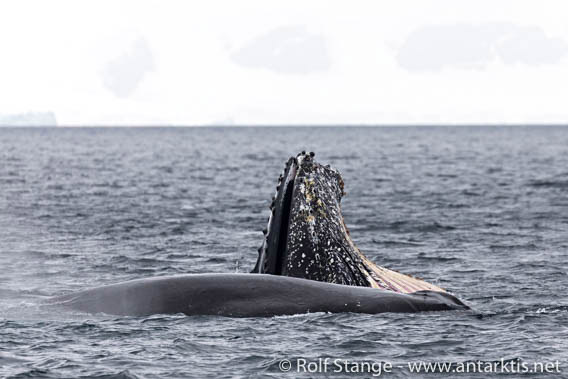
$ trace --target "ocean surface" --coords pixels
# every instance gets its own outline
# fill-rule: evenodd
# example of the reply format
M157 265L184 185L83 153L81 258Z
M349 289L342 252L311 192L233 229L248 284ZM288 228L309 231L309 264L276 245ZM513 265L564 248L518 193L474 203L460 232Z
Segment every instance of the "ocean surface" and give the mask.
M408 371L408 362L447 362L456 367L467 362L558 363L561 373L523 375L527 377L568 377L568 128L527 126L348 128L0 128L0 377L80 378L280 377L283 358L292 363L288 377L368 377L372 374L336 372L330 365L324 373L296 371L300 359L313 363L325 358L394 365L388 378L421 377ZM314 151L319 162L331 164L342 172L347 194L341 207L355 244L375 263L434 282L467 301L474 311L375 315L318 313L268 318L187 317L183 315L156 315L149 317L123 317L75 312L40 306L41 298L95 286L146 277L207 272L249 272L255 263L276 182L287 158L303 150ZM490 374L469 374L454 377L485 377ZM448 375L428 374L429 378Z

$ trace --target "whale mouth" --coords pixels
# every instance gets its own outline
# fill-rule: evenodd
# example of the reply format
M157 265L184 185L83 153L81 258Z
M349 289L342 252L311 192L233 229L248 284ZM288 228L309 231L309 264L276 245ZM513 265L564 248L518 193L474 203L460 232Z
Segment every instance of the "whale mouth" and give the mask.
M332 283L379 288L404 293L410 293L422 290L445 291L439 287L419 279L376 265L361 253L352 240L343 218L340 205L344 192L344 182L339 172L328 165L324 166L316 162L313 153L303 152L288 160L283 172L279 177L276 193L272 200L267 228L263 232L265 237L259 251L259 256L253 273L261 273L290 276Z
M292 205L292 199L295 179L294 178L297 170L297 166L295 162L293 162L290 167L290 172L289 174L290 178L285 185L284 195L282 200L282 204L281 208L282 212L279 235L278 244L276 254L277 257L275 271L276 275L282 275L285 263L287 246L289 229L290 216Z
M283 269L285 265L287 256L286 252L287 248L289 224L295 180L298 167L298 162L296 158L291 157L286 164L284 171L280 175L275 195L270 206L271 213L268 222L267 228L263 230L265 237L262 245L259 249L259 257L253 272L262 273L268 273L276 275L285 275Z

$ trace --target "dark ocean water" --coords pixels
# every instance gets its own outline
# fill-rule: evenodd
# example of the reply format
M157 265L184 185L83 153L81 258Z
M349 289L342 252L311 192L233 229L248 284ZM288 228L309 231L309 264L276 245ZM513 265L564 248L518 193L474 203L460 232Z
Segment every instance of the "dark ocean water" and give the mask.
M351 361L391 362L395 367L386 377L420 377L405 368L408 362L518 361L527 363L560 361L561 373L530 377L567 377L568 368L568 127L457 127L349 128L57 129L0 129L0 377L96 377L100 378L247 377L280 376L280 360L339 358ZM353 239L369 258L381 265L424 278L450 290L476 308L473 312L365 315L353 314L314 314L257 319L160 315L141 318L69 313L38 306L38 299L88 287L150 276L208 272L248 272L254 265L275 184L287 158L302 150L315 151L317 160L340 169L347 187L342 209ZM317 374L297 373L293 365L291 377L310 377ZM326 375L340 377L330 366ZM488 376L462 374L459 378Z

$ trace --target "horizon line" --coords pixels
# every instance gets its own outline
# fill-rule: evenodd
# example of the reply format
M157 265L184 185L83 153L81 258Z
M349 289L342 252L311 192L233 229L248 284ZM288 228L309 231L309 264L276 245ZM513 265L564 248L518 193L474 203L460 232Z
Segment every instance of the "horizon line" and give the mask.
M268 123L234 124L128 124L119 124L115 125L111 124L73 124L51 125L0 125L0 128L102 128L256 128L285 128L296 127L300 128L319 127L328 128L347 127L389 128L396 127L503 127L507 126L516 127L535 127L550 126L563 127L568 126L568 121L566 122L536 123L534 122L523 123L519 122L489 123L375 123L342 123L332 124L316 123L272 124Z

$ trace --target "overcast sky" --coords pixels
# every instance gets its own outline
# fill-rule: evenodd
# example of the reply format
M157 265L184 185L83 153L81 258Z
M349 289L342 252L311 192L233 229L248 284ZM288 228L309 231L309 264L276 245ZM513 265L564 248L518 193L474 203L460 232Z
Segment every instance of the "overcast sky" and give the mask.
M330 124L455 123L568 123L568 1L555 1L481 1L437 0L395 1L265 0L213 1L131 1L22 0L0 2L0 115L47 110L55 113L59 125L200 124Z

